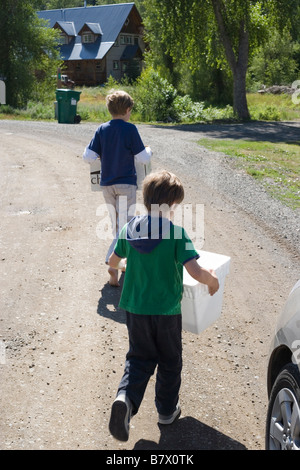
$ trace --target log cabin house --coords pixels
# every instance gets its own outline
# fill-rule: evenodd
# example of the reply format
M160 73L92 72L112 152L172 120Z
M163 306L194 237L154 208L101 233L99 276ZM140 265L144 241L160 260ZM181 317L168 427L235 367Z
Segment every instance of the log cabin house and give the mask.
M61 58L64 62L64 73L77 85L96 86L105 83L110 76L119 81L125 75L134 78L140 74L143 64L143 53L145 49L145 44L143 40L143 27L141 17L134 3L117 4L41 11L37 12L39 17L47 20L49 27L60 30L60 50Z

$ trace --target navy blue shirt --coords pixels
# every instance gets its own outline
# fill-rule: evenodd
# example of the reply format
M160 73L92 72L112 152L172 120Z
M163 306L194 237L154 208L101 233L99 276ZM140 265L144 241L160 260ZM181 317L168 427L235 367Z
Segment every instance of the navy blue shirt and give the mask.
M107 186L117 184L129 184L136 185L136 174L134 160L134 156L143 151L145 148L138 131L135 125L120 119L113 119L99 126L88 148L101 157L101 175L100 186Z

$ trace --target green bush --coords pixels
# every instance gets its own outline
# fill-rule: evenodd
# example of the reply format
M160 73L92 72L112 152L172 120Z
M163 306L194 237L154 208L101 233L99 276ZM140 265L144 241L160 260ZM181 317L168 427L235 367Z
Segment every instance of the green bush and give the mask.
M15 109L10 105L1 105L0 108L0 113L9 115L11 114L15 114Z
M205 107L205 102L193 102L189 94L184 96L177 96L174 101L174 105L178 118L179 122L192 122L211 121L221 119L234 119L234 114L233 109L229 104L224 108L216 108L211 106Z
M34 120L49 120L54 119L55 115L54 104L54 102L46 104L39 102L37 102L29 101L27 105L26 109L22 110L20 114L24 114L25 117L28 117Z
M174 105L174 101L177 95L177 91L167 80L162 78L153 68L147 68L142 73L137 82L135 93L136 110L139 114L141 119L145 121L168 121L177 120L178 116Z
M184 122L190 122L201 121L205 120L204 103L200 102L193 102L189 95L185 95L183 96L177 96L174 101L174 107L179 121Z
M258 107L250 111L252 119L260 120L265 121L280 121L281 117L280 113L276 107L272 106L266 106L264 107Z

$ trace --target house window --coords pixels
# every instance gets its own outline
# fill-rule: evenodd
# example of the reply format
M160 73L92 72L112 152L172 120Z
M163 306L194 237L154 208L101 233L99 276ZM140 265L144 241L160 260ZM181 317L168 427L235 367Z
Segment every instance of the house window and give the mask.
M83 34L82 35L82 43L86 43L85 44L94 42L94 39L92 34L90 33L85 33Z
M119 70L119 61L118 60L114 60L113 63L113 70Z
M69 39L67 35L65 33L61 33L60 35L59 42L60 45L68 44L69 43Z
M133 44L133 40L132 36L125 35L121 35L120 38L120 44L122 45Z

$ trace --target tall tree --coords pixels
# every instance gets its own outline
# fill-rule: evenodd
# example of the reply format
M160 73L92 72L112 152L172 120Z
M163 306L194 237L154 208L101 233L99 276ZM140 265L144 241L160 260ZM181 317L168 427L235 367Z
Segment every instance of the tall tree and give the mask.
M265 40L269 22L277 23L278 27L283 27L300 0L202 0L195 1L189 0L149 0L149 11L157 15L156 19L160 24L160 33L167 53L171 55L174 61L188 62L191 68L196 68L200 56L205 56L207 61L211 60L213 54L221 68L225 58L229 66L233 77L233 105L238 117L243 120L249 119L249 114L246 97L246 75L249 59L253 51L261 42ZM151 32L151 16L149 14L148 27Z
M1 9L0 22L0 75L5 79L6 85L6 100L8 104L17 107L23 107L31 97L34 92L36 95L38 77L41 82L45 83L56 70L59 55L57 47L56 31L45 27L45 23L38 18L30 1L26 0L0 0Z

